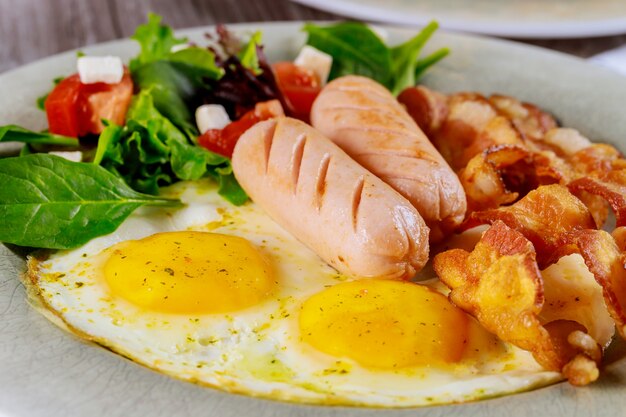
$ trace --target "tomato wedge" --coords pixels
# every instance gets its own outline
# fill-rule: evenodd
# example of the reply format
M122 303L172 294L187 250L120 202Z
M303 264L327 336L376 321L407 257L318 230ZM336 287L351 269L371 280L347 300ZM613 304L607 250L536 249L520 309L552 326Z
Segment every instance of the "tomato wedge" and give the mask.
M252 126L260 121L284 115L283 108L278 100L272 100L265 102L257 103L254 109L247 112L239 119L232 122L222 129L211 129L198 137L198 144L203 147L215 153L231 158L235 146L240 136Z
M45 102L45 106L50 132L73 137L80 137L89 134L100 134L104 128L102 119L109 120L118 125L123 125L133 92L133 83L129 72L126 70L120 83L114 84L99 83L89 84L81 84L78 73L66 78L57 85L49 95Z
M72 137L78 137L78 113L76 109L81 83L78 73L62 80L52 91L46 99L44 104L48 120L49 132L57 134Z
M273 70L279 87L292 108L295 117L308 121L310 112L314 101L321 90L321 84L316 74L305 68L298 66L291 62L279 62L272 65Z

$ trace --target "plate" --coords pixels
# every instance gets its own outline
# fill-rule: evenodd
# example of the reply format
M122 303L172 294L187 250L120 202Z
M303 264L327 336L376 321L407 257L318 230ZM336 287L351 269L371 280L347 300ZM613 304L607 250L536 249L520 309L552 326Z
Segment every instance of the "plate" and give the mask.
M568 0L564 1L526 0L387 0L383 2L376 0L292 0L301 4L346 16L359 19L414 26L422 26L435 19L445 28L451 30L521 38L574 38L612 35L626 33L626 9L623 0Z
M274 417L279 416L419 417L424 416L497 416L518 417L532 415L568 416L621 415L626 407L623 384L626 379L626 346L616 343L609 350L600 380L586 388L574 388L564 383L530 392L468 404L405 410L385 410L362 408L304 406L229 394L176 380L143 367L99 347L82 341L56 327L27 304L25 292L18 278L24 267L23 259L0 244L0 416L14 417L103 416L166 416L171 417L197 415ZM424 77L424 84L443 91L474 90L484 93L501 92L535 103L554 113L564 125L579 129L590 138L608 141L626 150L626 125L623 121L623 102L626 95L626 79L573 57L505 41L438 32L427 46L429 50L448 45L454 52ZM36 98L50 88L54 77L75 71L75 52L67 52L0 75L0 124L15 123L34 129L44 128L45 116L35 105ZM271 60L292 58L304 40L299 23L232 25L238 31L263 30L267 53ZM85 53L97 55L112 54L128 59L138 51L134 42L124 40L84 48ZM398 42L414 34L412 30L388 28L391 43ZM200 43L208 27L178 32Z

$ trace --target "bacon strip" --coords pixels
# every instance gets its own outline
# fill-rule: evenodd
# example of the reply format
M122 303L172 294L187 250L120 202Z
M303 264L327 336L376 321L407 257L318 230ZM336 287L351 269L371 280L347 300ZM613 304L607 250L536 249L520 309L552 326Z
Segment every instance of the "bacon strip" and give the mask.
M561 257L575 252L582 256L587 267L603 290L604 299L610 314L613 319L622 338L626 339L626 253L621 252L614 238L604 230L574 230L562 236L560 246L552 255L552 260L557 260Z
M512 121L514 125L525 138L537 141L541 140L550 129L557 127L556 121L552 115L543 111L538 107L529 103L522 102L510 96L498 95L493 95L489 98L489 102L501 113Z
M586 384L596 379L598 375L597 362L602 354L596 342L584 346L579 343L572 344L568 339L579 332L586 336L584 325L567 320L558 320L543 326L538 317L544 304L543 281L537 265L533 246L522 234L510 228L500 221L496 222L486 231L472 252L459 249L453 249L437 255L434 259L434 268L438 276L451 290L449 297L454 304L476 317L483 326L502 340L529 351L544 368L562 372L572 384Z
M468 213L479 210L494 208L513 202L518 198L519 193L509 191L501 175L502 170L519 162L528 157L528 152L517 146L501 146L488 149L470 160L465 169L460 172L459 177L466 194L468 209Z
M575 194L579 194L582 192L602 197L607 201L614 211L616 219L616 227L626 226L626 170L621 170L608 173L604 180L591 177L585 177L577 179L568 184L569 189Z
M563 234L576 229L595 229L595 222L586 206L563 186L554 184L541 186L530 192L526 196L510 206L472 213L464 227L469 228L481 224L493 224L497 221L502 221L508 226L516 230L532 242L536 251L540 267L546 267L551 259L551 254L555 252L561 244L561 238Z

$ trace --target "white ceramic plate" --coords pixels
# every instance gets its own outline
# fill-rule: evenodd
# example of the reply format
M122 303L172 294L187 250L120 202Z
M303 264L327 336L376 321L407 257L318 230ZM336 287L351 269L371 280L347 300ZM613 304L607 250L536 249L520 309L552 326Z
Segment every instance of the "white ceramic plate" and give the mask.
M435 19L446 29L501 36L524 38L568 38L602 36L626 33L626 1L620 0L422 0L292 0L299 3L352 18L381 22L415 26L422 26Z
M358 408L303 406L228 394L173 379L145 368L92 344L86 343L54 326L26 303L26 297L18 276L24 268L23 260L0 244L0 417L132 416L252 416L259 417L282 416L418 417L423 416L501 416L514 417L544 415L559 417L623 415L626 405L623 385L626 380L626 349L623 344L614 343L607 355L605 367L598 382L586 388L574 388L564 383L526 393L468 404L405 410L386 410ZM606 140L626 150L626 123L623 118L623 103L626 98L626 79L578 59L540 49L497 40L439 33L428 46L429 50L448 45L454 52L426 76L424 83L443 91L474 90L485 93L500 92L533 102L552 112L566 125L579 129L591 138ZM67 52L0 75L0 124L15 123L34 129L43 128L45 115L35 107L35 99L48 90L54 77L75 71L75 52ZM235 25L238 30L263 29L270 60L292 58L303 40L299 23ZM113 54L128 59L136 53L137 46L131 41L118 41L83 49L90 54ZM388 28L391 42L401 41L411 35L413 31ZM180 32L201 43L206 28Z

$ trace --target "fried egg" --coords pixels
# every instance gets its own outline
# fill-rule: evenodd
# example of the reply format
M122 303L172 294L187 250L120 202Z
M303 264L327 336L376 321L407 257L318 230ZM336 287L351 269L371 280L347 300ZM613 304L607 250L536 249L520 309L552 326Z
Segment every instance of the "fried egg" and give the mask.
M420 283L376 280L354 280L337 273L294 237L282 229L252 202L236 208L223 201L208 180L176 184L166 191L167 196L180 198L187 206L175 209L143 208L133 214L111 235L100 237L75 250L56 252L30 261L27 282L34 304L56 323L83 338L106 347L138 363L180 379L228 391L275 399L309 403L402 407L461 402L526 390L560 380L560 374L543 370L529 353L502 342L485 331L475 320L449 302L440 283L426 275Z

